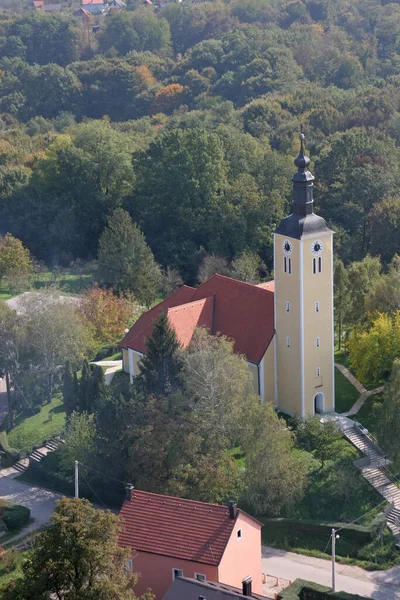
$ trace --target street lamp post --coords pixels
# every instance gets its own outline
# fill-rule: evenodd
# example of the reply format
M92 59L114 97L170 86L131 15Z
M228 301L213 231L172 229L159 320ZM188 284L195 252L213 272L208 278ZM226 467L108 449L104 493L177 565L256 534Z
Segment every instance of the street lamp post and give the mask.
M336 534L336 531L333 527L331 532L332 546L332 591L335 592L336 590L336 581L335 562L335 557L336 541L340 536Z

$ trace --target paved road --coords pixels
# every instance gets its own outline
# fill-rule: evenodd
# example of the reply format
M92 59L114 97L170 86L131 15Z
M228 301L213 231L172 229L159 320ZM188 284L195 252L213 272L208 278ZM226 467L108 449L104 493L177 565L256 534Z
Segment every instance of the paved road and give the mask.
M357 567L336 564L336 591L342 590L351 593L357 593L378 600L400 600L400 566L386 571L367 572ZM263 572L269 575L292 581L299 578L316 582L331 587L331 561L313 558L267 547L263 547Z
M0 475L0 496L6 500L14 503L23 505L27 507L31 510L31 515L35 521L26 531L30 529L36 529L49 520L55 508L55 501L62 496L38 487L23 483L17 480L11 479Z

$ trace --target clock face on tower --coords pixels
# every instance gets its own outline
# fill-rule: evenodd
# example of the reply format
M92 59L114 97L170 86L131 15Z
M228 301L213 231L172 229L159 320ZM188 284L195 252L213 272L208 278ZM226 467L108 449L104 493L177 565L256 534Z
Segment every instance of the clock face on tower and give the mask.
M292 253L293 247L289 240L288 241L287 239L283 241L282 246L283 251L286 255L290 255Z
M322 241L318 240L317 240L312 243L311 250L313 255L318 255L322 253L323 249L323 245Z

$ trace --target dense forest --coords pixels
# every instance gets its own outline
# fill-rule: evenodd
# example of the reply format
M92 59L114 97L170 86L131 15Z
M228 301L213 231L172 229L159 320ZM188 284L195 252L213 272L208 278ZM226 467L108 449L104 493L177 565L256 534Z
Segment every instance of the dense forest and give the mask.
M42 14L20 4L16 13L3 9L0 25L0 233L10 232L22 241L36 259L50 265L66 266L77 259L97 259L100 236L116 207L125 209L140 229L160 266L176 270L185 281L194 283L200 258L205 252L229 263L247 253L258 256L270 274L272 267L272 232L281 218L290 211L293 160L298 150L298 132L303 124L315 177L315 208L335 230L336 253L347 264L370 255L382 257L383 269L400 250L400 36L400 5L379 0L234 0L187 5L170 2L163 8L130 4L127 10L98 17L99 31L88 31L67 7L61 15Z

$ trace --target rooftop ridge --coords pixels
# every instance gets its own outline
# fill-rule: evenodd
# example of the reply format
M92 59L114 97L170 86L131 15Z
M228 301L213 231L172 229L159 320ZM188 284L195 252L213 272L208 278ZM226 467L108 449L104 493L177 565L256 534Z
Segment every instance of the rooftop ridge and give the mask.
M214 295L210 296L208 296L208 297L197 300L182 304L172 307L167 308L167 314L168 314L173 311L177 311L184 307L193 306L200 303L204 303L209 300L212 300L214 297Z
M261 290L262 292L273 293L271 290L268 290L264 288L260 288L258 284L253 284L236 279L232 277L227 276L216 273L211 277L200 285L196 290L199 290L200 288L211 280L215 278L226 280L233 282L240 285L241 286L257 290Z
M197 500L182 498L175 496L171 496L164 494L160 494L137 489L135 488L133 491L132 501L134 498L136 493L139 493L160 498L166 498L177 501L181 502L205 505L205 506L209 506L226 509L229 513L229 507L226 505L211 503Z
M150 312L164 304L167 300L183 289L192 289L195 293L196 288L191 287L184 284L177 290L168 295L165 299L161 300L160 302L149 309L145 312ZM120 343L125 342L127 343L133 340L142 334L148 328L150 324L148 324L140 330L131 338L127 338L129 331ZM167 313L168 311L170 309L167 309ZM141 318L139 317L138 321Z

